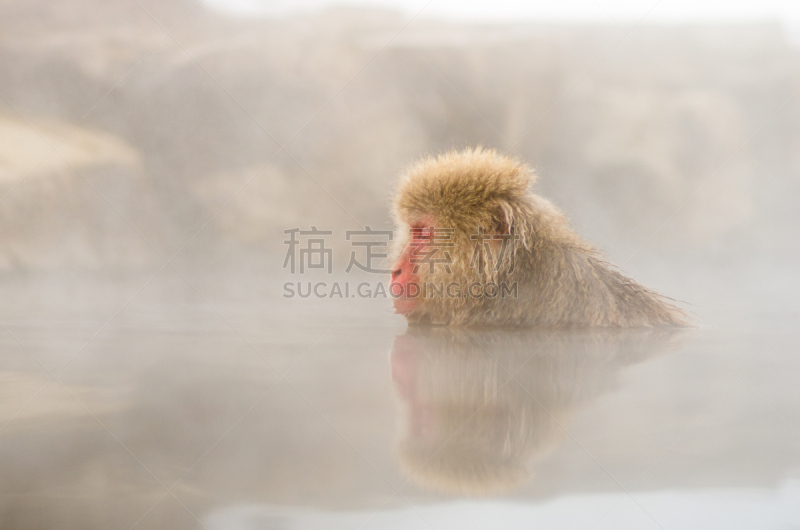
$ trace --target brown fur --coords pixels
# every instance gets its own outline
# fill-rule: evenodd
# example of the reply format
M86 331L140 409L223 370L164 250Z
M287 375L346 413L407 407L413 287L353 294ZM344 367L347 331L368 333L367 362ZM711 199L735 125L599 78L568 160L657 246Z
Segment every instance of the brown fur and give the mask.
M491 150L476 148L427 158L410 167L401 178L394 204L394 213L399 233L407 236L397 238L395 251L399 255L407 244L410 225L425 220L440 228L453 228L450 275L439 263L431 275L426 264L419 268L419 280L423 288L421 304L407 315L410 322L462 325L538 326L612 326L623 327L689 324L685 313L659 294L640 285L603 260L597 251L571 230L565 217L551 202L527 190L536 180L528 166ZM514 260L506 260L500 270L495 270L487 259L483 268L470 268L475 243L469 236L478 233L480 227L495 234L506 233L513 226L520 238L513 249ZM465 287L472 282L518 284L518 298L484 298L440 296L426 286L455 282Z

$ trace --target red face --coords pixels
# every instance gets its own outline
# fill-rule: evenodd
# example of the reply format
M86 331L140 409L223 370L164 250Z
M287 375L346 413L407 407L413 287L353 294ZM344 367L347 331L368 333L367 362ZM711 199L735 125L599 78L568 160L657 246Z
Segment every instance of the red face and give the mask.
M432 223L429 219L425 219L411 225L411 236L408 243L393 266L390 287L390 291L394 299L394 307L398 313L406 315L419 305L420 287L419 278L415 271L424 257L433 235L433 228Z

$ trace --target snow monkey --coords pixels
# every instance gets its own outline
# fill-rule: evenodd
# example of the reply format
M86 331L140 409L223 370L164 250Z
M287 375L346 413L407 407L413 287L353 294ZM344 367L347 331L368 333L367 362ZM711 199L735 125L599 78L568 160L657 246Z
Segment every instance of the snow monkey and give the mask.
M666 298L626 277L602 258L596 250L571 230L565 217L550 201L528 191L536 179L527 165L493 151L480 147L424 159L409 168L401 177L394 201L394 215L397 227L390 287L396 311L413 323L464 326L546 327L579 326L630 327L689 324L686 315Z

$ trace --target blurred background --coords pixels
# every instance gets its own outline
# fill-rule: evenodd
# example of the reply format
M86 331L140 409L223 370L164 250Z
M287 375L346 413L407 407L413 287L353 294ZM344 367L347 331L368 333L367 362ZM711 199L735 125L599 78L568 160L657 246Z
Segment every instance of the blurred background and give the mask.
M800 523L800 394L797 388L800 299L800 4L788 1L576 1L554 2L422 0L0 0L0 528L468 528L520 527L643 528L788 528ZM282 282L308 280L285 269L285 229L329 229L334 279L380 283L384 276L344 272L351 249L345 230L391 229L390 202L397 175L420 156L479 144L518 156L540 175L534 190L563 208L576 230L634 278L684 303L700 326L682 338L607 334L543 336L413 336L385 298L349 300L283 298ZM488 505L408 478L431 441L414 437L417 420L461 431L454 420L480 411L503 368L486 348L520 371L521 385L495 394L497 409L465 432L487 455L503 446L502 428L523 425L512 471L517 490ZM440 487L476 477L446 467L470 460L457 456L425 476Z
M159 266L179 252L218 267L252 258L281 264L285 228L317 226L340 233L346 228L391 227L387 206L397 172L421 155L480 144L518 155L539 172L538 191L566 210L579 232L618 261L689 259L722 268L753 263L783 272L797 267L800 178L799 9L791 3L637 2L353 2L169 1L7 1L2 1L0 104L1 266L5 271L64 268L137 269Z

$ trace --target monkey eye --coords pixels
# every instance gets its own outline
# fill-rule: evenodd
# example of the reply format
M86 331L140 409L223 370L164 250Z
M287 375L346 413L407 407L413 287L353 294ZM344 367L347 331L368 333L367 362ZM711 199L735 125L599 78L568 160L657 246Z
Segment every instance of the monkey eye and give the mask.
M432 240L432 235L433 227L418 225L414 225L411 229L412 240L416 242L426 242Z

